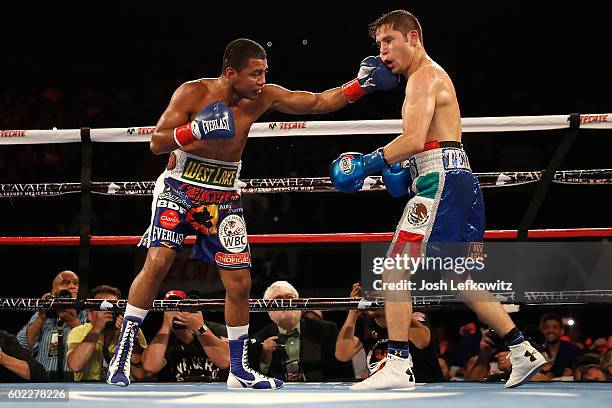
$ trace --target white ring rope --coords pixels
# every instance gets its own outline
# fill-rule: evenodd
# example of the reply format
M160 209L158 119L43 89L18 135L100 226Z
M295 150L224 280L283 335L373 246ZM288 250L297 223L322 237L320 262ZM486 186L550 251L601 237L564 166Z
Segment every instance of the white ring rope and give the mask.
M268 122L253 124L248 137L314 136L346 135L369 134L400 134L402 130L402 121L398 119L384 120L324 121ZM550 115L546 116L518 116L496 117L462 118L462 129L464 133L485 132L527 131L561 129L568 128L570 115ZM0 130L0 144L36 144L81 142L81 129L55 129L49 130ZM91 140L95 142L148 142L155 128L151 126L140 127L91 129ZM612 112L603 114L586 114L580 115L580 129L612 129Z

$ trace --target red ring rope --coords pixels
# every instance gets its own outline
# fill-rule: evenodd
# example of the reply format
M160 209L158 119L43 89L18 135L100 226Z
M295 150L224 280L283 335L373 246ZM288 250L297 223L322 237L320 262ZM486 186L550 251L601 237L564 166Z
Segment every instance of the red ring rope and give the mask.
M393 233L332 233L328 234L271 234L249 235L249 242L253 244L280 244L303 243L350 243L373 242L388 242L393 238ZM573 228L569 229L548 229L532 230L528 232L528 237L537 239L554 238L599 237L612 237L612 228ZM49 246L75 246L80 244L80 237L61 236L59 237L0 237L0 245ZM140 240L141 236L92 236L89 243L93 246L124 245L136 245ZM517 235L517 230L490 230L485 232L485 239L514 239ZM196 241L194 236L190 236L185 239L185 244L192 244Z

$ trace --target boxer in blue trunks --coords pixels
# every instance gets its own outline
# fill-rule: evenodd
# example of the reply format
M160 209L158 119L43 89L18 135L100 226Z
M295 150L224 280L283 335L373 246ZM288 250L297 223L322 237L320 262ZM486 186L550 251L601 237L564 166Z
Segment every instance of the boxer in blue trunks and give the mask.
M411 195L397 228L388 256L402 253L415 255L441 246L426 243L467 243L482 243L484 236L484 209L482 196L477 178L471 172L467 156L461 145L461 123L460 110L452 81L446 72L428 56L424 48L421 26L416 17L405 10L397 10L382 16L370 25L370 34L376 41L381 58L394 74L403 75L407 81L402 111L403 133L385 146L369 154L345 153L333 162L330 169L332 181L337 189L344 192L359 191L366 176L381 171L387 191L394 197ZM385 307L389 338L387 363L365 380L352 386L355 390L372 389L414 388L415 380L411 367L408 345L408 330L412 308L408 292L401 293L402 298L389 301L389 295L396 296L387 290ZM515 387L523 384L539 371L546 362L542 355L526 341L499 302L474 300L463 296L462 301L476 313L480 320L502 336L511 350L512 373L505 387ZM407 276L405 271L393 270L387 276Z
M370 92L391 89L399 83L399 77L393 74L379 57L368 57L362 61L357 78L343 85L320 93L290 91L276 85L266 84L267 60L265 50L256 42L246 39L237 39L228 44L223 57L222 74L218 77L189 81L178 87L158 122L150 144L153 154L170 153L167 169L157 181L153 198L151 223L140 244L148 248L144 267L131 285L119 342L109 367L107 383L127 387L130 382L130 360L135 336L151 305L158 290L186 236L194 232L197 239L191 255L216 267L226 291L225 316L229 341L230 369L227 384L228 388L276 389L284 386L282 381L264 376L249 367L247 355L248 339L250 275L251 260L241 202L236 186L240 170L240 161L250 128L261 115L270 109L290 114L310 114L330 112L341 108ZM207 329L202 326L200 334Z

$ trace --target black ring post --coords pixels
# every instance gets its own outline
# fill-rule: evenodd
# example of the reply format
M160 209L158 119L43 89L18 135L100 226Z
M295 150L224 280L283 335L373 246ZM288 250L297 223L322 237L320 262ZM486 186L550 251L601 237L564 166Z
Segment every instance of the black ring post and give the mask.
M546 169L543 173L530 202L519 225L517 233L517 241L524 242L528 241L528 232L547 194L556 172L559 168L570 149L576 141L580 126L580 113L574 113L569 115L569 127L563 139L556 150Z
M89 270L91 243L90 244L91 230L92 198L91 170L92 168L92 146L90 134L90 128L81 128L81 201L80 224L80 243L78 267L78 274L80 278L80 282L79 289L80 293L88 293Z

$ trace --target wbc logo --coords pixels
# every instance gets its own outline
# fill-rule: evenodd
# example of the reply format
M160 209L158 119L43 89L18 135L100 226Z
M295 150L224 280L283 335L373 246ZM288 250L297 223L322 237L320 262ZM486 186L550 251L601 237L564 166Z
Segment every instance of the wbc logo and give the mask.
M244 251L247 246L247 238L246 227L243 219L240 215L232 214L224 218L219 225L218 230L219 239L223 247L232 253L238 253Z

